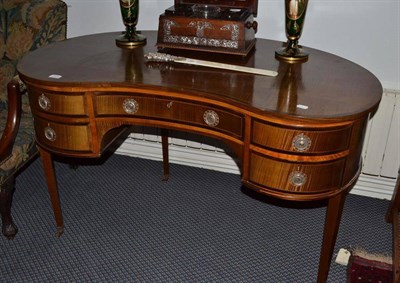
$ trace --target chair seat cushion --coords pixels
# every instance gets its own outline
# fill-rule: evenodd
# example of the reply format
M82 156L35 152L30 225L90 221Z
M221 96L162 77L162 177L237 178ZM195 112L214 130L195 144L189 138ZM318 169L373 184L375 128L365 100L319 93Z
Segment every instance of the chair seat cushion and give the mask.
M21 118L20 126L18 132L13 148L12 153L9 158L7 158L0 163L0 185L6 181L8 176L12 175L21 167L34 156L37 152L36 146L34 146L35 140L33 121L32 115L29 113L24 113ZM0 134L4 131L7 115L7 111L0 111Z

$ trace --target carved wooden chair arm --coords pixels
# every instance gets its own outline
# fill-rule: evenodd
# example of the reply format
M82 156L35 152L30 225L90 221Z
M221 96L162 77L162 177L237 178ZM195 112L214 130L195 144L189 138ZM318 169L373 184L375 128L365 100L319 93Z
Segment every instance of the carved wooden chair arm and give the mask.
M0 139L0 163L11 154L20 123L21 118L22 106L22 95L21 86L22 82L15 76L7 85L7 92L8 101L7 99L8 107L8 113L5 127Z

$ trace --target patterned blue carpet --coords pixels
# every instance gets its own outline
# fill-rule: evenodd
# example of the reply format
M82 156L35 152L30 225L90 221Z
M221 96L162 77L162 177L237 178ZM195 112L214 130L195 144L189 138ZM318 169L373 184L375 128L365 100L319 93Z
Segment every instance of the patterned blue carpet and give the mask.
M296 209L272 205L253 198L241 190L240 177L236 175L171 164L171 179L167 182L160 181L162 173L162 163L117 155L113 155L102 165L86 165L72 171L67 164L56 163L60 193L66 227L64 235L59 239L53 237L55 230L51 207L39 159L19 176L14 201L13 214L20 230L14 241L0 240L0 282L316 282L325 208ZM335 251L342 247L362 247L370 252L391 253L391 227L383 220L389 202L350 194L347 199ZM346 282L346 267L332 263L328 282Z

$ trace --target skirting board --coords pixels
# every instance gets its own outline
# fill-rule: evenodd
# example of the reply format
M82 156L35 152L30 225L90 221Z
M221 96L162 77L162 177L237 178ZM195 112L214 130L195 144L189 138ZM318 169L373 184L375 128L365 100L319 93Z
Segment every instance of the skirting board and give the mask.
M172 144L169 144L169 162L178 164L202 168L240 175L240 171L235 161L223 151L213 151ZM390 200L396 183L396 179L361 174L356 184L350 193L358 195ZM162 161L162 151L160 142L137 139L130 137L117 149L116 153L118 154L140 158Z

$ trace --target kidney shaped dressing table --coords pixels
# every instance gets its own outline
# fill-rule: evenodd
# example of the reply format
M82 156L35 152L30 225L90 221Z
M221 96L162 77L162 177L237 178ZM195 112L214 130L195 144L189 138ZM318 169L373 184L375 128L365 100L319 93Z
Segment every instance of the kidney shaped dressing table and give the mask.
M222 140L233 149L240 162L243 186L274 198L297 202L309 201L314 202L328 201L319 267L318 282L326 282L336 239L345 197L356 181L361 169L361 152L367 121L378 105L381 98L382 88L376 77L358 65L337 56L309 48L310 56L309 61L301 64L291 64L278 61L274 57L274 51L283 45L279 42L257 38L255 50L246 57L185 51L180 51L174 55L278 71L279 75L275 77L260 76L232 71L167 63L146 62L143 55L149 52L155 52L156 32L144 32L148 44L131 50L125 50L117 47L114 40L118 33L105 33L74 38L42 48L26 56L18 66L19 75L29 89L31 107L34 115L37 144L39 148L59 233L64 227L53 163L53 155L87 158L99 157L128 125L142 125L193 132Z

